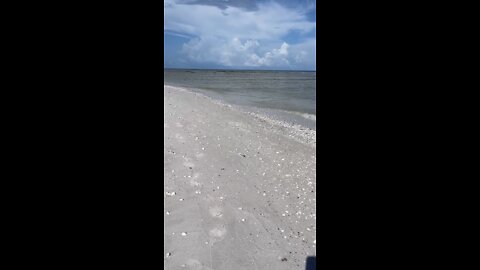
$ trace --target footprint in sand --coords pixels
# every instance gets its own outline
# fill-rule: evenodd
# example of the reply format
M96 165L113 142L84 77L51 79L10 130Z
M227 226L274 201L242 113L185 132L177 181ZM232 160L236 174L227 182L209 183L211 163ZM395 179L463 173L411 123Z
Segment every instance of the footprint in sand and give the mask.
M222 208L218 206L214 206L210 208L209 207L209 212L212 217L221 218L223 215Z
M195 180L197 179L201 176L200 175L199 173L195 173L189 182L189 184L193 187L197 187L201 186L201 184Z
M195 164L190 162L184 162L183 165L188 168L194 168L195 166Z
M211 268L204 265L199 261L195 259L188 259L186 263L182 265L182 268L196 270L211 270Z
M175 137L179 142L185 142L185 140L183 136L179 134L176 134Z
M226 232L227 232L225 228L221 227L217 227L217 228L212 229L209 231L209 235L212 237L219 238L223 238L225 236Z

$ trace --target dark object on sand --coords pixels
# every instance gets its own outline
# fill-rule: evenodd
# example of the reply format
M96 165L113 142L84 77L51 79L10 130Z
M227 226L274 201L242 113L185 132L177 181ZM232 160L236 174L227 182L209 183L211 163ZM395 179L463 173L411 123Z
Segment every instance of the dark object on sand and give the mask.
M306 270L312 270L316 269L316 257L307 257L306 264Z

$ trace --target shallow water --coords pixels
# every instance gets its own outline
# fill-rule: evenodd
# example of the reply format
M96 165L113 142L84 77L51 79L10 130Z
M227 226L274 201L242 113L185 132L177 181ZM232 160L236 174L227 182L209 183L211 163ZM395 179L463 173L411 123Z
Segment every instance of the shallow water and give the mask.
M242 71L220 70L180 70L166 69L164 72L164 83L168 85L182 87L201 92L207 95L224 101L231 104L238 105L266 114L275 118L300 124L315 129L316 121L316 72L304 71Z

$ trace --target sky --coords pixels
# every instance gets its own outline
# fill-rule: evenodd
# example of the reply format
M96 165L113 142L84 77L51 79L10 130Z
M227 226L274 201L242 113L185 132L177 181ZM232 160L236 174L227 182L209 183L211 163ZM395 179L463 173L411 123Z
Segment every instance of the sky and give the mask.
M298 70L316 70L316 0L164 0L164 68L197 68L230 69Z

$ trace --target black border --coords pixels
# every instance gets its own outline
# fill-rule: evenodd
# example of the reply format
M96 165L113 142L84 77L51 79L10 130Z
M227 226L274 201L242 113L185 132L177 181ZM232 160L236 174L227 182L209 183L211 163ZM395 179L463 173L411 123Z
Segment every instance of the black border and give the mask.
M163 257L161 229L163 224L160 208L163 191L161 166L162 129L159 119L163 110L161 94L163 37L161 33L163 6L159 3L117 3L48 4L26 5L5 9L14 16L8 19L5 54L7 71L4 102L7 167L10 171L5 190L8 209L5 225L9 227L11 250L22 255L22 260L50 266L80 265L89 266L158 267ZM433 133L425 123L436 120L430 106L432 93L423 91L435 83L439 88L445 80L438 56L449 50L434 50L446 39L425 37L438 18L431 19L429 6L392 3L336 2L317 1L317 162L318 262L325 266L331 262L337 266L352 263L357 266L407 265L438 241L432 233L437 227L424 213L437 213L431 199L432 183L425 180L445 170L431 165L431 161L439 161L439 143L433 143L445 129Z

